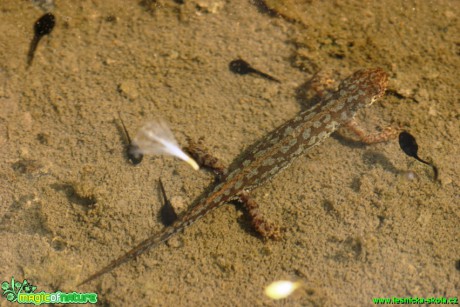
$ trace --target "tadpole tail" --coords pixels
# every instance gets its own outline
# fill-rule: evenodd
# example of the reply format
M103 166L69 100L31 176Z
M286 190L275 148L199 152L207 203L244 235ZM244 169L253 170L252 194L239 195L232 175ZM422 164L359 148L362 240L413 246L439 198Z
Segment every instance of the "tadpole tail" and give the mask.
M437 181L438 180L438 176L439 172L437 167L433 164L431 164L432 170L433 168L434 177L434 181Z
M30 44L29 50L27 56L27 66L29 67L32 63L34 57L35 51L37 47L41 37L37 36L34 36Z
M434 164L424 160L417 156L415 156L415 160L416 159L420 162L425 164L431 167L433 171L434 177L434 181L437 181L439 172L437 167Z
M432 165L431 163L426 161L422 159L416 155L416 156L413 157L420 162L430 166L432 166Z
M273 77L272 76L262 72L255 70L252 72L264 78L277 83L281 83L281 81Z

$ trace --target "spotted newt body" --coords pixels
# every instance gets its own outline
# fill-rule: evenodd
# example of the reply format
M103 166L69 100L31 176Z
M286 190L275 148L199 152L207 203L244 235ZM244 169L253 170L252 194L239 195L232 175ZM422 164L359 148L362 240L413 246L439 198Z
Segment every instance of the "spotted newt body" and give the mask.
M358 71L341 82L337 91L325 95L322 101L311 108L301 112L293 118L274 130L242 154L226 171L218 184L202 195L188 211L171 225L165 228L160 232L144 240L131 250L109 264L80 283L84 284L110 271L124 263L138 256L150 248L164 242L214 209L229 201L241 199L242 195L267 181L289 165L294 159L322 142L339 127L352 121L357 111L364 107L371 105L374 101L383 96L387 85L387 75L382 69L376 68Z

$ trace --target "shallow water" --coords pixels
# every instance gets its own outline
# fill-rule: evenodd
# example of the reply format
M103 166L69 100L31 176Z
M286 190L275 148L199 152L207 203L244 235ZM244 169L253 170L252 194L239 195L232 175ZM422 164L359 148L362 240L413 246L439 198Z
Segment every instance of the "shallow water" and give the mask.
M318 1L280 2L266 1L267 7L247 1L130 1L57 1L50 7L57 20L53 32L40 41L31 68L26 66L28 48L33 35L33 24L44 12L33 2L7 0L0 3L0 105L0 229L2 236L0 271L2 280L28 280L38 287L37 291L97 292L99 302L122 306L136 301L143 305L185 306L272 305L370 305L373 297L456 297L460 285L459 260L459 167L458 48L455 44L459 30L457 1L437 1L434 7L427 1L343 1L335 3ZM158 213L162 203L157 184L160 176L168 193L188 205L213 181L211 173L193 171L187 164L168 157L147 157L139 166L131 166L124 155L124 142L117 111L132 135L149 119L161 117L168 121L180 144L186 144L186 135L196 139L203 137L211 152L228 164L245 148L294 115L309 102L302 89L316 71L332 71L331 75L341 78L362 67L383 67L390 74L389 94L357 117L370 132L389 126L401 126L417 137L420 157L432 160L439 169L439 182L433 182L431 169L404 155L396 140L369 147L336 134L253 193L264 214L284 228L282 241L263 241L255 234L243 209L230 203L213 212L175 238L89 284L77 288L80 281L162 227ZM265 286L277 279L303 280L306 288L278 304L263 296ZM233 74L228 68L229 62L240 57L258 69L282 81L278 84L257 76Z

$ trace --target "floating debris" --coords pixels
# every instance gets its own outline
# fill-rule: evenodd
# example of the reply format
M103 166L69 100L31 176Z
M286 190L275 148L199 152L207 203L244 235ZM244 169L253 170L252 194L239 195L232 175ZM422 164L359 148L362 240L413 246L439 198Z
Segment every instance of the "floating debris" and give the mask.
M430 166L432 167L434 174L434 180L437 180L438 176L438 170L436 166L432 163L426 161L422 159L418 156L418 145L414 136L407 132L408 131L404 131L399 134L399 143L400 147L406 155L407 155L414 158L420 162Z
M265 295L272 299L277 300L286 298L289 296L302 285L301 282L295 282L283 280L279 280L281 281L276 281L267 286L264 291Z
M139 152L139 150L138 146L132 143L131 139L122 119L121 116L120 112L118 112L119 118L123 128L124 134L126 138L127 142L126 149L126 154L128 158L129 161L134 165L140 164L143 158L143 154Z
M147 123L140 129L132 143L136 148L132 153L141 154L166 155L175 156L191 165L197 171L199 168L198 164L182 150L179 146L166 122L162 120L158 120Z
M44 11L44 12L48 12L53 10L55 9L55 5L54 0L32 0L32 4L36 7Z
M51 33L55 25L55 16L51 13L46 13L35 22L34 29L34 36L30 44L29 51L27 57L27 65L30 66L33 60L35 51L38 45L38 44L42 37Z
M273 77L254 68L248 63L245 61L241 59L236 59L238 60L234 60L229 63L229 69L234 73L242 75L248 74L252 73L274 82L281 83L279 80Z

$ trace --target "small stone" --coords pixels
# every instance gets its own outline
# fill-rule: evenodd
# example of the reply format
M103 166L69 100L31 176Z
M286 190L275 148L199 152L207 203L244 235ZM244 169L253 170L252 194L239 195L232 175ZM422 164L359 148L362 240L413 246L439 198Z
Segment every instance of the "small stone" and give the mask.
M410 181L412 181L418 178L417 174L415 172L411 171L406 171L408 172L404 172L404 178Z
M199 11L197 13L202 12L214 14L221 10L224 7L225 3L224 1L208 0L200 0L196 2L197 7Z
M103 63L104 64L109 66L115 64L117 61L113 59L109 58L108 58L104 60Z
M447 10L449 11L445 11L444 14L444 16L448 19L453 19L458 15L453 11Z
M170 200L171 205L174 209L177 214L179 214L183 212L187 206L185 201L183 197L179 196L172 196Z
M179 248L183 246L183 242L177 237L172 237L174 238L170 238L166 243L169 247L174 248Z
M437 112L435 106L430 106L428 112L429 115L432 116L437 116Z
M414 98L418 101L428 101L429 99L429 94L427 90L423 88L422 88L417 91L417 92L414 96Z
M133 100L137 99L139 96L139 92L138 92L136 83L132 80L128 80L121 82L118 86L118 90L121 95L126 98Z
M440 176L439 180L442 186L446 186L451 184L452 182L452 178L448 176Z
M48 12L55 9L55 5L54 0L32 0L32 4L46 12Z

